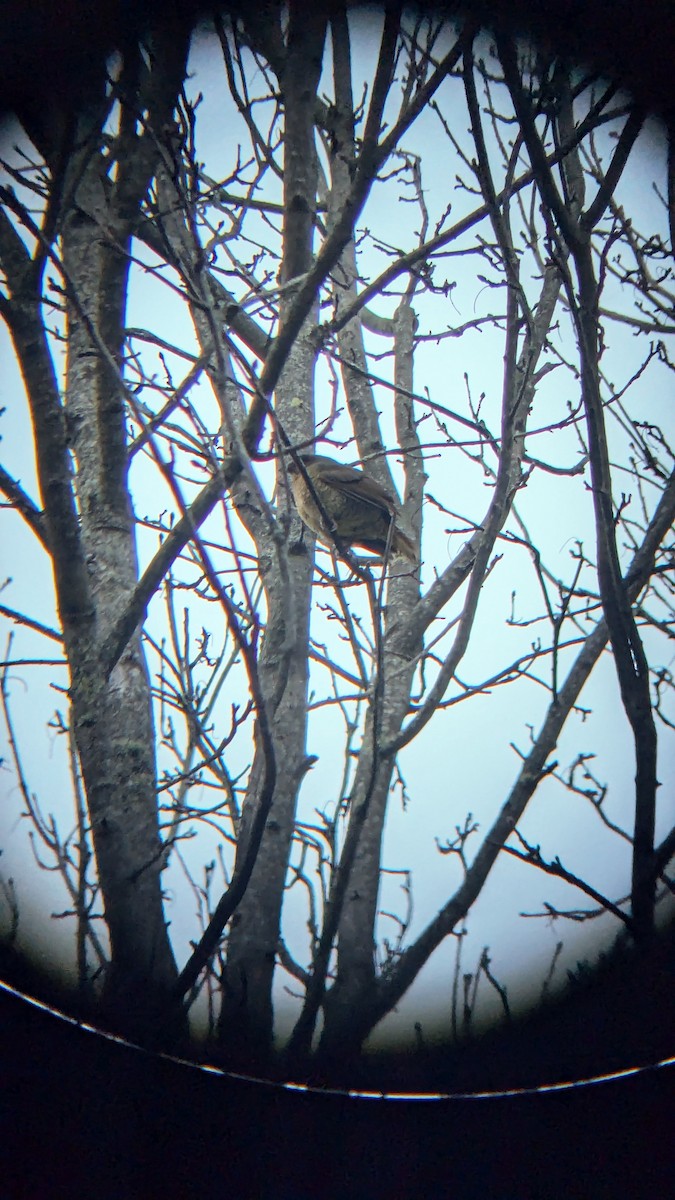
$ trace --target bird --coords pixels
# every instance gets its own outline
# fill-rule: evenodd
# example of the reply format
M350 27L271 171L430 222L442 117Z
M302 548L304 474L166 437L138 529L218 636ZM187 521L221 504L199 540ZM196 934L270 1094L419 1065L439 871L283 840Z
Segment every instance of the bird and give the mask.
M304 466L316 495L315 499L297 463L291 460L287 467L294 503L303 522L327 546L360 547L382 558L385 554L388 542L391 555L400 555L414 563L417 556L412 540L396 525L397 507L391 494L366 472L339 462L328 456L304 453L298 456Z

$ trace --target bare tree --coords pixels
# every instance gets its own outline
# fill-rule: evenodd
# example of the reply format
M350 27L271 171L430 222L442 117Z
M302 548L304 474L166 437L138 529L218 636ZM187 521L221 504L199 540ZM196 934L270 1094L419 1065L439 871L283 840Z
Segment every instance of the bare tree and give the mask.
M77 970L83 997L101 997L107 1017L140 1038L171 1040L200 995L211 1041L227 1059L270 1064L281 982L293 993L288 1063L343 1061L393 1011L443 945L456 946L447 1005L453 1030L469 1032L481 984L508 1017L510 1000L486 944L460 986L465 923L497 867L523 862L560 884L541 912L558 921L601 919L648 949L675 842L656 801L664 741L673 731L671 526L675 515L675 478L664 405L643 400L670 387L673 289L665 234L667 203L655 181L657 218L630 211L631 173L646 137L645 114L614 86L547 53L520 48L508 33L386 11L365 29L340 5L325 13L268 4L265 21L219 18L188 69L189 29L164 25L98 67L72 113L18 114L24 130L2 162L0 261L5 281L0 306L22 374L35 443L39 499L8 466L0 474L8 504L53 568L57 619L51 627L23 607L1 607L18 626L2 666L4 714L22 806L77 919ZM68 703L52 725L68 742L76 821L69 835L34 795L10 682L30 664L13 646L45 636L63 648ZM381 556L361 556L324 509L301 455L314 451L362 466L387 498L413 563L396 554L392 537ZM632 731L636 778L628 829L625 785L615 803L578 742L566 768L553 755L592 708L585 691L612 663L619 686L603 702L606 722ZM534 797L585 802L603 845L628 850L633 875L625 885L568 864L535 827ZM427 842L446 879L430 913L412 909L422 866L391 861L387 841L394 805L446 792ZM182 879L196 903L199 928L182 947L167 932L164 889ZM288 468L312 490L326 536L320 550L293 505ZM511 741L515 755L486 804L482 771ZM453 770L469 728L468 775ZM420 773L420 756L434 747L434 770ZM616 350L630 331L631 355Z

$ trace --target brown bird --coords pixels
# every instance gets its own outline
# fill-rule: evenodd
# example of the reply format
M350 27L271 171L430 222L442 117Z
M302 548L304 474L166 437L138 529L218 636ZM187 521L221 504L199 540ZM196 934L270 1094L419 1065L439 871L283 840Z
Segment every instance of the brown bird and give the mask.
M324 517L297 465L291 460L287 467L295 505L302 520L325 545L332 546L335 540L349 547L357 546L381 557L385 552L391 526L390 553L401 555L413 563L418 560L412 540L396 526L397 508L394 499L372 476L361 470L342 464L327 456L301 453L300 458L304 465L318 499L325 513Z

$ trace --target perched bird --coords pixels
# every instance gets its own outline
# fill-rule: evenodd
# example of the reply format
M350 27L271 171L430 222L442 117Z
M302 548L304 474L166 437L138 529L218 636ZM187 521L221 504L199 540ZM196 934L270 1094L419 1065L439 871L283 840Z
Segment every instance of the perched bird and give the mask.
M391 527L390 551L392 555L398 554L415 563L418 559L411 539L396 526L397 509L394 499L372 476L361 470L342 464L327 456L303 453L299 456L307 472L325 515L320 510L298 466L291 460L287 466L294 502L302 521L328 546L334 545L333 538L347 547L361 547L380 557L384 555Z

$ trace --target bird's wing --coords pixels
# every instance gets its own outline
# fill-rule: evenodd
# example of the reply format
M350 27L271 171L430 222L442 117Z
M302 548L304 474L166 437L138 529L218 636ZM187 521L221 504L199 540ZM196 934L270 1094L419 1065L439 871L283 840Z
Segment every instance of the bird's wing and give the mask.
M396 505L394 499L377 481L360 470L323 458L320 465L320 478L322 483L335 488L347 496L360 500L388 513L390 516L396 513Z

